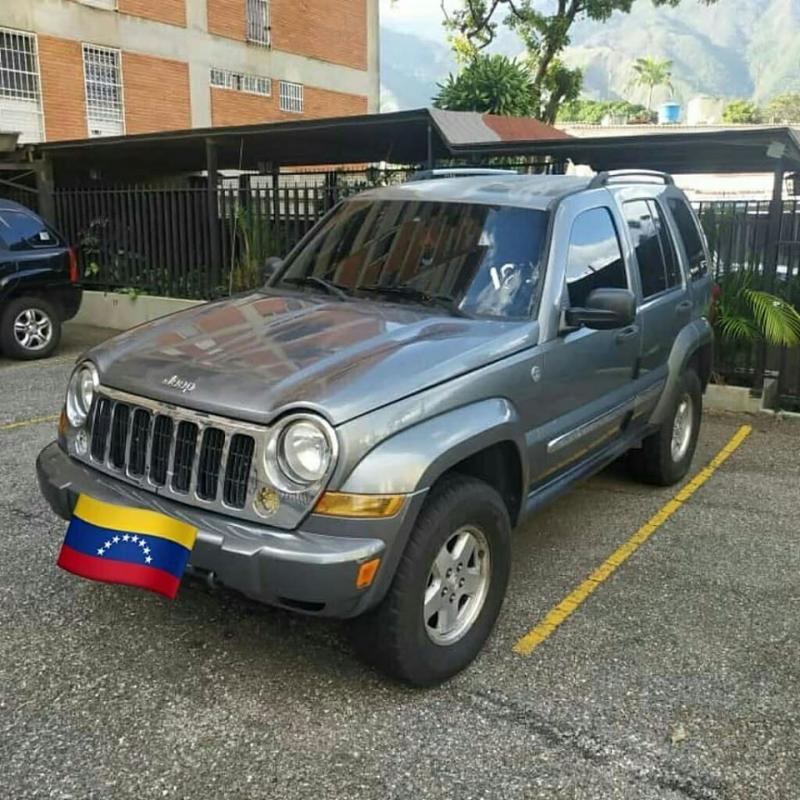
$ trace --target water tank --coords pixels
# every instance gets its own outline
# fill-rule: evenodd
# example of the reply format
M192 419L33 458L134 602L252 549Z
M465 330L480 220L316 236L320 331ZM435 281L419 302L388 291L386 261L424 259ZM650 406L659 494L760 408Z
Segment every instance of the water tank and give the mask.
M681 107L679 103L669 102L661 105L658 112L658 120L659 124L674 124L679 122L680 118Z

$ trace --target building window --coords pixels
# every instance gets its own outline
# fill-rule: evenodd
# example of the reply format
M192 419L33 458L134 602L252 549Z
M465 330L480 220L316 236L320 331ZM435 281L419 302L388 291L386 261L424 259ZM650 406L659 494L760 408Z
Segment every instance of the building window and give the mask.
M246 74L218 68L211 68L210 82L212 86L222 88L265 96L271 96L272 88L272 83L270 78L250 74Z
M10 131L20 131L20 142L37 142L43 140L42 107L37 52L37 41L35 35L14 30L0 28L0 122L2 129Z
M270 46L270 11L269 0L247 0L247 39L252 42L266 46Z
M300 113L304 111L303 96L303 85L301 84L284 81L280 81L279 87L280 91L279 107L281 111Z
M90 137L120 135L124 133L124 111L120 59L120 50L83 44L83 56L88 126Z

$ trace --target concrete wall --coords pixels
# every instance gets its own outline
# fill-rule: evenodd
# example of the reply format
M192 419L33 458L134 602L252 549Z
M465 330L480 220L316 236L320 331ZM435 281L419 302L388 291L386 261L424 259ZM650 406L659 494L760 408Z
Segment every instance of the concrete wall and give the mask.
M84 291L81 307L73 322L117 330L126 330L157 318L201 304L199 301L143 295L133 298L124 294Z
M189 108L179 111L195 128L212 125L212 105L209 75L211 66L272 78L276 90L280 79L304 84L306 98L313 97L313 90L359 97L358 110L378 112L380 95L378 0L272 0L273 44L271 48L245 43L245 0L118 0L118 12L101 9L73 0L0 0L0 26L38 33L46 136L48 140L86 136L82 59L79 46L83 42L118 48L124 52L167 62L181 62L187 65ZM336 108L320 94L313 108ZM240 104L248 122L251 105L245 100ZM172 77L165 71L160 82L163 88ZM162 130L172 126L171 119L165 118ZM292 118L316 115L314 110ZM348 100L343 105L354 109L355 104ZM124 85L126 101L130 90ZM123 67L123 84L128 83Z

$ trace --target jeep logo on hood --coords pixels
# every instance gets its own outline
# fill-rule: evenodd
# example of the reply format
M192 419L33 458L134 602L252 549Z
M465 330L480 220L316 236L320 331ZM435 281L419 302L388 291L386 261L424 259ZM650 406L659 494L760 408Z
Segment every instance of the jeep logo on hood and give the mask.
M174 373L171 377L162 379L162 384L171 388L177 389L183 393L188 393L194 391L196 387L196 382L186 380L181 378Z

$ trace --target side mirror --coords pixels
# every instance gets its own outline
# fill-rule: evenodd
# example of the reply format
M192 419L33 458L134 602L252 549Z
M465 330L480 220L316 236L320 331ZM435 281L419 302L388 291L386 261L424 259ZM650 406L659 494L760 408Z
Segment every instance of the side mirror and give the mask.
M591 329L606 330L621 328L630 325L635 321L636 313L636 298L632 291L625 289L599 288L591 291L586 300L585 307L579 308L570 308L565 311L565 321L569 327L577 327L584 326Z
M262 266L262 278L263 284L267 284L280 268L283 264L283 260L279 257L275 256L271 256L265 260Z

